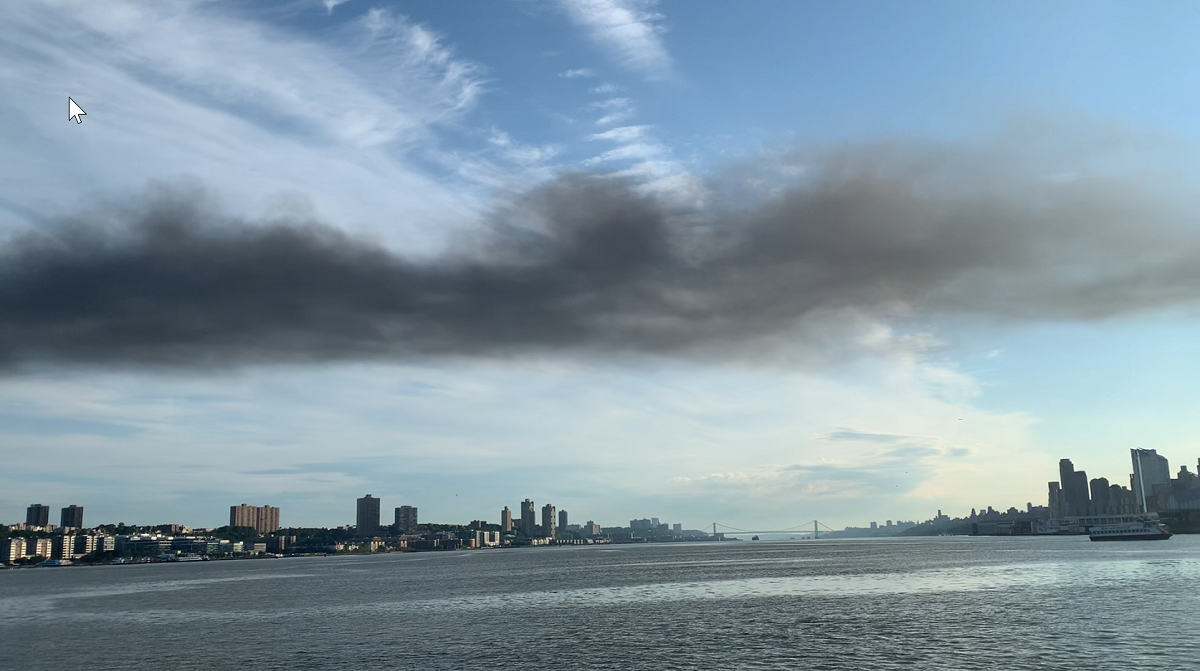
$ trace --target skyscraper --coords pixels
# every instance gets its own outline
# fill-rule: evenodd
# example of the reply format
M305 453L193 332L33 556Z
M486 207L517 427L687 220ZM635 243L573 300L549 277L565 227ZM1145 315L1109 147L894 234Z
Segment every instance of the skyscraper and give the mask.
M404 505L395 509L395 525L400 532L405 533L415 530L418 525L418 508L413 506Z
M253 528L257 534L271 533L280 529L279 516L279 508L267 505L261 506L253 506L244 504L236 506L231 506L229 526L234 527L246 527Z
M527 498L521 504L521 520L520 531L528 537L535 537L537 530L535 505L533 501Z
M568 525L568 513L565 509L558 511L558 530L564 530Z
M1109 488L1111 483L1105 478L1102 477L1091 480L1090 485L1092 508L1091 513L1098 515L1109 514L1111 505Z
M1061 459L1059 467L1060 471L1060 481L1062 488L1065 505L1063 516L1080 516L1088 514L1090 499L1088 489L1088 480L1084 471L1075 471L1071 459Z
M38 504L31 504L27 509L26 525L30 525L44 527L49 525L49 506Z
M548 538L552 538L556 536L555 519L555 507L550 504L546 504L542 509L542 520L541 531L542 535Z
M513 521L512 514L509 508L506 505L501 512L501 520L500 525L503 532L511 532L513 528Z
M75 505L71 505L62 509L60 519L61 523L60 526L65 528L68 527L78 529L83 528L83 507Z
M1056 481L1052 481L1048 483L1048 506L1050 511L1051 517L1056 519L1064 516L1064 501L1060 483Z
M361 498L357 499L356 529L359 536L370 536L377 535L380 530L380 500L368 494Z
M1130 450L1134 473L1131 479L1132 486L1137 504L1140 508L1139 512L1149 512L1156 509L1156 502L1153 495L1155 485L1170 485L1170 474L1168 460L1160 455L1153 449L1145 449L1135 448Z

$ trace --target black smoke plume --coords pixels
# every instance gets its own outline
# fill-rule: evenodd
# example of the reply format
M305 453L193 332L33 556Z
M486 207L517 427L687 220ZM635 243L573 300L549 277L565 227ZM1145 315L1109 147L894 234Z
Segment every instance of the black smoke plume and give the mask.
M847 311L896 320L951 313L998 319L1097 319L1192 302L1200 295L1196 215L1184 202L1136 176L1042 175L971 149L892 146L825 152L790 179L730 176L709 185L702 203L681 208L612 178L569 174L499 209L483 231L439 257L418 259L316 222L242 222L211 209L202 194L161 187L122 211L121 220L86 215L10 241L0 249L0 367L34 362L211 367L274 362L453 356L502 356L551 351L625 352L710 357L749 348L802 346L803 335L829 315Z

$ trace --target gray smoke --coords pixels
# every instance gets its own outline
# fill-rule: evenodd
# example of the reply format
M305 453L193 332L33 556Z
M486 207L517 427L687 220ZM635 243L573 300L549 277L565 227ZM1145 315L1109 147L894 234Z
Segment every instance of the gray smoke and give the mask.
M1039 174L993 153L969 148L878 146L825 152L795 170L735 171L709 185L706 204L681 210L612 178L569 174L499 209L485 230L439 258L416 260L317 222L241 222L211 209L202 195L164 188L127 209L116 225L97 213L16 239L0 249L0 365L10 367L37 361L206 367L272 362L443 356L498 356L547 351L635 352L709 357L771 342L787 348L825 316L847 310L899 320L946 313L1005 319L1096 319L1195 301L1200 283L1200 267L1194 261L1200 238L1192 209L1144 178L1098 173L1088 177Z

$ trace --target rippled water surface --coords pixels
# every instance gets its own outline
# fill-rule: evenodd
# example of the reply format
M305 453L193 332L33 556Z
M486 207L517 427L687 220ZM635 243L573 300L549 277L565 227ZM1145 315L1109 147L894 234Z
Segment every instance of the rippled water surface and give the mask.
M298 668L545 669L1179 669L1200 668L1200 536L1177 536L1166 542L1092 543L1085 538L940 538L872 541L760 542L578 547L0 571L0 669L293 669Z

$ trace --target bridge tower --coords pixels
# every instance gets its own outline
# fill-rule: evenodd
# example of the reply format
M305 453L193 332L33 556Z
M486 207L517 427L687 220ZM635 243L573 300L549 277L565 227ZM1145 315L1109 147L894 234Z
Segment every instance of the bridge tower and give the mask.
M818 524L819 524L817 520L814 520L813 525L814 523L814 539L819 539L819 529Z

